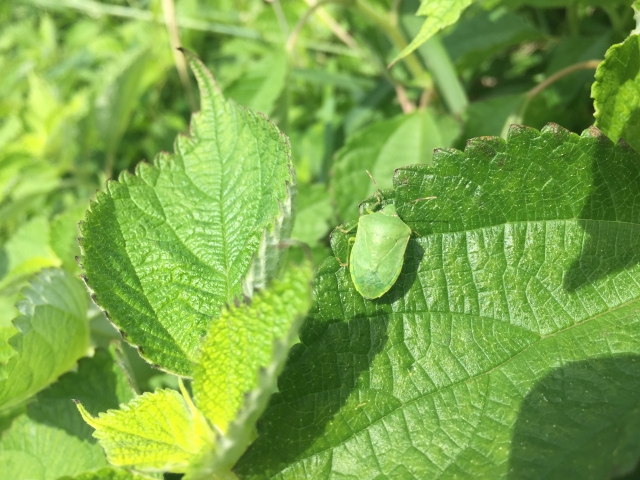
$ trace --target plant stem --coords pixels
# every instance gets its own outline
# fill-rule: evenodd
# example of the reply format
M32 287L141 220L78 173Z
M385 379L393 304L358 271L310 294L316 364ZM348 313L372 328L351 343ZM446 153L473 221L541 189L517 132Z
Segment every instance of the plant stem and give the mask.
M402 50L407 46L407 42L398 27L388 18L380 13L363 0L356 0L356 5L363 15L378 26L383 31L398 50ZM422 66L416 56L412 53L403 59L414 78L417 83L424 87L428 85L428 77Z
M57 9L71 8L94 17L100 17L105 15L141 21L164 23L163 19L146 10L129 7L99 3L92 0L26 0L31 4L42 7ZM176 20L179 27L191 30L202 31L251 39L269 43L282 43L282 37L276 38L272 35L266 36L255 30L243 27L210 22L194 18L177 16ZM307 49L340 55L359 57L358 53L351 49L327 42L299 41L300 45Z
M428 41L424 43L418 48L418 52L421 56L432 76L440 94L451 113L457 116L461 115L466 109L469 102L465 91L458 77L456 69L438 35L434 35Z
M575 37L579 36L579 26L578 5L577 1L575 1L566 8L568 25L571 36Z
M197 110L197 106L191 83L189 79L185 57L178 50L181 44L178 27L176 21L174 0L162 0L162 6L165 22L169 36L172 51L175 65L179 75L180 80L185 90L192 113Z
M566 76L577 71L591 69L596 69L603 60L595 59L574 64L558 71L527 92L526 97L530 101L542 91L557 81Z
M291 53L294 49L299 36L303 28L315 12L327 4L334 3L342 4L346 3L345 0L321 0L316 3L311 5L309 9L300 18L286 41L286 52ZM351 37L348 37L354 42L347 45L352 48L357 48L357 46Z
M283 10L279 0L268 0L272 3L276 17L281 29L284 36L286 39L289 35L290 29Z
M358 46L355 40L333 17L321 6L318 10L318 15L323 22L331 29L335 36L341 40L346 45L354 49L358 49ZM311 8L316 4L316 0L304 0Z
M554 83L568 75L581 70L596 69L603 60L595 59L574 64L558 71L528 91L524 96L524 100L517 113L510 115L505 124L501 136L505 138L511 124L518 124L522 123L525 114L531 101L539 94Z

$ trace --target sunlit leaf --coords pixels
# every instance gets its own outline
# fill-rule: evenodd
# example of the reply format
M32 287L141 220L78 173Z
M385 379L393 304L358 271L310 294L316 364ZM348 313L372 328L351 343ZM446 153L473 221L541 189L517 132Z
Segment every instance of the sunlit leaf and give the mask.
M394 189L385 192L383 202L394 202L400 217L417 233L410 240L400 278L388 293L374 301L365 300L355 291L348 269L331 257L318 268L315 279L316 304L302 330L301 339L279 381L279 388L258 426L258 437L235 468L241 478L451 478L534 479L601 478L633 468L640 454L638 399L640 383L640 156L626 145L615 145L593 127L579 136L551 124L541 131L513 126L507 141L495 137L470 140L464 152L440 149L434 156L434 166L417 165L401 168L394 174ZM332 242L336 257L345 258L349 234L334 230ZM430 194L438 198L428 201L414 201ZM375 208L375 197L364 204Z
M280 240L288 236L293 182L288 141L267 119L224 99L210 74L197 59L187 56L201 88L201 112L193 117L190 137L178 136L174 154L161 153L152 164L140 163L134 175L123 173L117 181L111 181L91 206L81 227L84 271L96 301L122 331L127 341L137 346L142 356L165 370L189 376L201 339L222 305L243 294L243 281L247 295L256 287L264 286L277 269Z

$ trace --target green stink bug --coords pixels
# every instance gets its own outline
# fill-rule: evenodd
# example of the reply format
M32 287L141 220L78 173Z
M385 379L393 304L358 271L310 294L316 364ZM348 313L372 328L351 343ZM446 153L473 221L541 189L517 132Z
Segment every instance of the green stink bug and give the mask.
M354 244L348 256L349 264L344 264L338 259L342 266L349 266L351 278L356 290L366 299L376 299L385 294L396 283L404 263L404 256L408 242L412 232L411 228L399 218L394 204L387 204L381 211L373 212L367 207L367 214L360 216L357 224L345 230L339 227L336 229L347 234L357 226L356 238L349 238L348 245ZM378 205L382 203L382 191L378 188L376 195ZM415 199L409 203L413 203L424 200L431 200L437 198L433 196ZM366 172L377 187L377 183L368 171Z
M356 235L349 259L351 278L356 289L364 298L371 299L379 298L391 288L398 278L404 262L404 255L412 230L398 217L394 204L388 204L381 211L364 215L359 218Z

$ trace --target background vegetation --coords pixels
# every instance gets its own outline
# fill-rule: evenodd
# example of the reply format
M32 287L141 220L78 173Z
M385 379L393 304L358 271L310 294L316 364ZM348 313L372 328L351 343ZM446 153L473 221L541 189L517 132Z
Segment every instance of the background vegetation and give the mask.
M369 170L382 189L391 188L394 169L411 164L432 164L433 148L463 148L470 137L506 136L510 124L519 123L539 129L551 121L578 133L595 123L591 91L595 69L610 46L623 41L636 26L630 0L487 0L471 3L459 20L389 67L421 29L417 0L320 1L312 0L175 0L113 0L11 0L0 5L0 307L0 361L11 356L7 340L17 333L12 320L22 313L15 306L29 280L44 267L60 267L73 277L81 273L75 259L79 254L77 225L94 195L110 179L163 151L172 151L175 136L188 130L190 114L198 109L198 90L177 45L193 51L210 69L225 96L266 115L290 138L298 185L297 214L292 237L310 245L316 265L331 254L329 233L337 224L358 219L358 204L375 190L364 170ZM177 388L177 377L150 368L131 347L126 346L120 361L131 364L140 393L164 386ZM120 336L97 307L89 306L91 345L104 347ZM6 428L28 408L18 402L0 418L0 428ZM100 408L113 407L129 398L125 395ZM5 451L10 433L4 432ZM37 392L25 390L24 399Z

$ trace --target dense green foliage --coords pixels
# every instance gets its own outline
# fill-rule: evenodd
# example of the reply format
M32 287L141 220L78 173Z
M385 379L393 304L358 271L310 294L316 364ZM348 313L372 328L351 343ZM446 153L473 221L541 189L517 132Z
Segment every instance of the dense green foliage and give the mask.
M168 478L368 478L606 479L633 475L640 456L640 41L631 0L120 0L9 0L0 4L0 331L0 476L17 480L136 480ZM386 207L397 212L403 251L387 261L382 296L366 300L346 265L361 217ZM359 248L358 265L367 271L372 254Z

